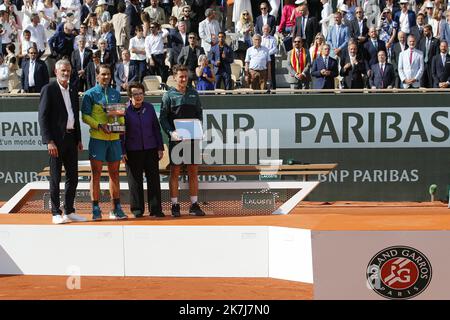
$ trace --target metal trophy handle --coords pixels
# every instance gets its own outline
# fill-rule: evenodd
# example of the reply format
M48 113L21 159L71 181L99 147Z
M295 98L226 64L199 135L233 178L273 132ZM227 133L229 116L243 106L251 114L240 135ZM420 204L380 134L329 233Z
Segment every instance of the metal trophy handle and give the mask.
M113 133L124 133L125 131L125 125L120 124L118 120L119 117L125 115L126 108L126 104L116 103L112 104L108 104L104 106L104 109L107 114L107 116L112 118L113 122L107 124L109 131Z

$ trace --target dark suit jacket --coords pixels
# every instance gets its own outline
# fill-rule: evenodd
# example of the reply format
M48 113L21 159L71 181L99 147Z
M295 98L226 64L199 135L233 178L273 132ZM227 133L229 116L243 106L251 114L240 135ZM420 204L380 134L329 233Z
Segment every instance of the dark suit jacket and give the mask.
M34 76L35 86L36 91L41 91L42 87L49 83L49 78L48 69L45 63L42 60L38 59L36 61ZM29 88L29 83L28 78L29 72L30 60L24 60L22 66L22 70L21 79L22 89L28 92Z
M273 16L269 14L267 19L267 23L270 27L270 34L273 36L275 34L276 22L276 18ZM263 23L263 19L261 15L257 17L255 27L255 33L261 35L261 37L263 33L262 31Z
M382 73L378 62L370 67L372 71L369 80L370 87L375 87L378 89L384 89L390 86L394 89L395 83L395 76L394 67L389 63L385 63L384 72Z
M86 86L88 90L96 85L96 76L95 65L93 61L90 61L86 69Z
M450 56L448 53L446 56L446 62L443 66L440 54L440 53L439 53L433 57L432 60L431 72L433 80L433 88L439 88L439 82L443 82L450 81Z
M414 11L410 10L409 9L407 13L408 17L408 20L410 28L416 26L416 15ZM393 20L398 24L396 25L400 26L400 21L401 10L398 11L394 13Z
M231 68L230 64L233 63L234 59L234 55L233 51L229 46L225 44L224 48L225 58L222 62L222 66L224 71L229 74L231 75ZM209 52L210 58L210 62L213 64L214 68L214 73L217 73L219 69L216 64L216 62L220 60L220 49L218 44L217 44L212 47L211 46L211 51Z
M189 45L188 40L188 35L186 32L185 42L183 42L183 39L179 31L175 29L169 29L169 34L167 38L168 42L168 46L170 51L170 63L173 65L177 64L178 57L183 47Z
M394 70L396 73L398 69L398 65L399 57L400 53L402 52L400 43L399 42L395 42L392 47L392 51L391 62L394 68ZM406 43L405 46L405 50L408 49L408 45Z
M92 52L91 50L86 48L84 52L83 59L83 63L81 66L81 61L79 51L78 49L72 52L71 61L73 72L77 74L77 72L81 70L86 68L88 64L92 59Z
M377 39L377 44L378 48L376 48L373 44L371 39L368 39L364 44L363 49L364 47L364 56L369 66L369 67L374 64L378 62L377 55L379 50L384 50L387 56L387 53L386 47L384 41Z
M142 25L142 21L140 17L141 10L140 9L138 4L135 9L134 5L131 4L126 7L125 13L129 18L128 17L128 22L130 26L129 31L130 29L130 37L136 36L135 35L135 30L136 26L141 25Z
M119 92L125 90L121 89L121 85L125 82L123 81L124 77L124 67L123 63L117 63L115 69L114 73L114 77L116 88ZM128 73L128 83L132 82L133 81L137 81L138 73L138 69L137 71L136 65L132 65L130 62Z
M352 20L349 25L349 36L356 39L360 36L362 36L368 38L368 32L369 30L367 26L367 20L365 17L363 20L363 25L362 34L360 31L358 22L356 18Z
M86 19L90 12L88 7L85 3L83 6L82 4L81 11L80 22L84 22L85 18Z
M439 40L433 37L431 39L428 56L428 62L425 64L428 64L430 68L431 67L432 59L438 52L439 54ZM417 49L422 50L423 54L425 60L426 43L426 39L427 38L423 37L418 44Z
M334 79L338 76L338 64L336 60L328 56L328 65L326 69L325 66L324 60L322 56L320 56L314 60L312 68L311 73L314 79L313 84L313 89L335 89L335 83ZM330 70L331 72L330 76L323 76L319 71L323 69Z
M186 46L182 48L180 53L178 57L177 63L180 64L188 66L189 69L191 67L187 65L189 53L189 50L190 46ZM194 48L197 56L197 60L200 55L201 54L205 54L203 47L198 46Z
M46 144L51 140L53 140L57 146L61 145L65 134L68 116L64 100L59 85L56 81L53 81L42 88L40 99L38 116L42 139L42 143ZM71 85L70 90L70 98L75 120L75 126L77 141L81 141L81 134L79 118L79 99L77 94L77 90L74 90Z
M365 82L365 77L368 69L367 64L364 59L357 59L357 63L348 69L344 71L344 66L348 63L350 63L350 57L348 54L340 59L340 66L341 64L340 74L343 78L344 84L344 88L352 89L357 89L364 88Z
M313 41L315 36L319 31L320 29L319 24L316 18L310 15L309 15L306 23L305 30L306 42L302 45L306 48L309 48L311 45ZM293 31L293 39L298 36L301 37L302 35L302 17L297 17L295 21L295 23Z
M109 50L105 50L105 52L103 56L103 59L100 60L100 63L110 65L112 67L114 66L115 62L116 62L115 57Z

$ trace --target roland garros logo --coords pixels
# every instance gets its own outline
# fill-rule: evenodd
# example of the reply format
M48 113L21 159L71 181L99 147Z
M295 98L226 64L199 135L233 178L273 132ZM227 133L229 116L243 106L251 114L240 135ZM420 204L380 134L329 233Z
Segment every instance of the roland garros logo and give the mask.
M421 252L413 248L405 246L394 246L382 250L375 255L369 263L366 274L369 288L373 290L384 298L400 300L413 298L423 292L430 283L432 275L432 268L430 263L426 256Z

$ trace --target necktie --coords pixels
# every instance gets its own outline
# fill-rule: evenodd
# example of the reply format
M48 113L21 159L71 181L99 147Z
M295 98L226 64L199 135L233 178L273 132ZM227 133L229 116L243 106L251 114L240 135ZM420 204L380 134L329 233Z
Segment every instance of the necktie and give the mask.
M442 61L443 67L445 67L446 57L445 55L440 56L442 57Z
M377 41L374 40L373 43L374 46L377 50L378 48Z
M328 69L328 59L326 56L324 59L325 65L325 69Z
M383 89L384 87L384 66L382 63L380 67L381 71L381 77L382 75L381 80L381 85Z
M427 63L428 61L429 47L430 41L427 37L426 42L425 55L424 62Z
M412 65L413 50L411 48L410 53L410 60L409 58L410 62L410 65Z
M302 38L305 38L305 27L306 17L302 17Z

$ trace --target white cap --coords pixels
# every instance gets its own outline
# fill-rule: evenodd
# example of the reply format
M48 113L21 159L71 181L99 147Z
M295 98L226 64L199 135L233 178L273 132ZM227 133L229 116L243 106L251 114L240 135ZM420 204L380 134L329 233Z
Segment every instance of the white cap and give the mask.
M409 1L407 0L400 0L399 2L400 4L405 3L409 3Z
M99 0L97 4L97 6L104 5L108 4L107 3L107 1L105 0Z
M433 2L429 1L428 0L425 7L428 8L434 8L434 6Z
M300 5L306 3L306 0L296 0L295 3L296 5Z

